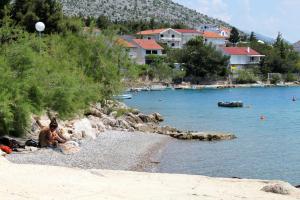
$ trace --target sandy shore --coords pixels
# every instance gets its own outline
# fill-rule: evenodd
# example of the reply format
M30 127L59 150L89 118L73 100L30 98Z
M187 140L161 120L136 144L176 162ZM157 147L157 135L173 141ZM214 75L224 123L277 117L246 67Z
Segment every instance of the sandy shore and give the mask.
M38 199L38 200L59 199L69 200L79 199L86 200L99 199L120 200L128 199L132 200L137 199L150 200L173 200L192 199L210 200L214 199L231 200L245 199L258 200L285 200L300 199L300 192L295 188L290 187L291 195L282 195L264 192L260 189L271 182L266 181L225 179L186 175L157 174L133 172L101 170L84 170L50 166L13 164L0 157L0 173L1 181L0 188L1 200Z
M134 133L115 131L109 131L102 133L96 140L82 140L80 152L70 155L65 155L57 150L49 149L42 149L32 153L24 154L15 153L7 156L8 160L14 163L21 164L35 164L68 167L86 169L99 169L122 170L127 170L144 171L146 167L149 171L154 166L158 156L164 146L171 138L167 136L143 133Z

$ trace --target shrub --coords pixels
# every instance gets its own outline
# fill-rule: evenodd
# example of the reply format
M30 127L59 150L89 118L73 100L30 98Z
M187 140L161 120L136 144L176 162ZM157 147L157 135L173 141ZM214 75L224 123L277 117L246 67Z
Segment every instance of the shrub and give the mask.
M277 84L281 81L281 77L279 75L275 74L275 76L274 74L270 80L271 84Z
M252 70L242 70L238 71L238 76L236 80L236 83L240 84L255 83L258 81L258 77L256 76L255 75Z
M0 51L0 135L8 134L9 135L20 136L24 134L28 125L30 113L38 114L49 109L59 113L59 116L64 119L72 117L77 114L82 113L91 103L108 99L122 90L122 78L135 72L128 57L120 47L113 45L113 36L107 37L104 36L94 37L67 32L62 35L55 34L47 35L41 39L34 34L22 33L22 37L17 37L16 41L11 41L2 45Z
M286 76L285 81L288 82L293 82L298 80L297 76L291 73L288 73Z

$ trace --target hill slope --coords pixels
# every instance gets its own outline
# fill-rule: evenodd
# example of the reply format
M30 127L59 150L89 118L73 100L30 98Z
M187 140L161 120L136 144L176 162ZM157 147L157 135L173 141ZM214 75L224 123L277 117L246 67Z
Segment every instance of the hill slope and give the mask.
M293 46L296 51L300 52L300 41L299 41L295 43L294 42Z
M202 24L214 24L218 25L229 26L230 25L224 22L207 16L185 7L170 0L80 0L76 1L72 0L59 0L63 5L64 12L68 15L74 15L93 16L97 17L101 15L107 15L112 21L117 20L119 21L124 20L128 20L149 19L153 18L160 21L164 21L172 23L182 22L192 27L196 27Z

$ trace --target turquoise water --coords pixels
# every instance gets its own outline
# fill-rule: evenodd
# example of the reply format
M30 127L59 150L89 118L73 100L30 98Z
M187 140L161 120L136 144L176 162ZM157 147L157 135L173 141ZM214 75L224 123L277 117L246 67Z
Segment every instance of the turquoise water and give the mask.
M300 88L295 87L293 88L247 88L216 90L188 90L176 91L172 90L152 92L141 92L133 95L133 99L125 101L129 106L138 108L145 113L160 112L166 119L165 123L174 126L178 128L199 131L223 131L233 133L238 136L237 140L212 143L204 142L179 141L175 140L168 145L158 168L159 172L196 174L221 177L233 177L267 179L278 179L287 181L293 184L300 184ZM229 101L231 100L242 100L248 108L239 109L217 108L217 101ZM299 101L293 102L291 98L294 96L298 97ZM261 115L267 116L265 121L260 120Z

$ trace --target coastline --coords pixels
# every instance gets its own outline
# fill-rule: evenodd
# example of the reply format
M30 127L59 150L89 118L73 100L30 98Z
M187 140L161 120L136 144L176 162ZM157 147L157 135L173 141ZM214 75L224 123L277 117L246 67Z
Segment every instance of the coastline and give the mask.
M162 91L167 89L184 90L193 90L212 89L216 89L237 88L261 88L282 87L300 87L300 83L288 82L287 83L275 84L256 83L252 84L216 84L198 85L194 85L187 83L179 84L175 84L155 83L150 83L147 85L142 85L134 87L128 87L127 91L125 92L130 92L151 91Z
M293 200L300 199L300 191L287 183L277 181L249 180L213 178L202 176L167 174L160 174L122 171L100 170L85 170L59 167L35 165L13 164L0 157L0 176L3 183L0 188L1 199L5 200L14 199L108 199L116 200L125 199L170 199L174 200L191 199L198 199L207 200L216 199L231 200L250 199L273 200ZM277 186L288 192L285 195L262 191L263 188Z

